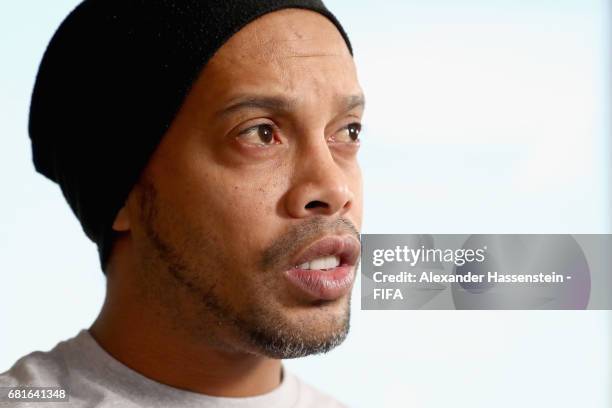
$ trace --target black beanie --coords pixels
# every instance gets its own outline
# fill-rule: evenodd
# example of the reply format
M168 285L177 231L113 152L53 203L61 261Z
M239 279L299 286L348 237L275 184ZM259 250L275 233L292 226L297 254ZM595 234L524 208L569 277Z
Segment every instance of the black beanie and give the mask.
M64 20L49 43L39 68L30 106L29 131L36 170L57 183L88 237L98 245L101 265L105 269L113 239L112 222L173 119L200 71L217 50L234 34L256 18L270 12L286 8L308 9L324 15L338 28L352 54L349 39L338 21L319 0L85 0Z

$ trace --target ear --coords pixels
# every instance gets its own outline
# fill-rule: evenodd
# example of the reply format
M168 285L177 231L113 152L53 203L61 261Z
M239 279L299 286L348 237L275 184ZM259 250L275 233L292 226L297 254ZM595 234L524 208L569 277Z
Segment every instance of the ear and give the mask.
M127 202L119 211L116 216L114 222L112 226L113 230L120 232L124 232L130 230L130 222L128 213L127 208Z

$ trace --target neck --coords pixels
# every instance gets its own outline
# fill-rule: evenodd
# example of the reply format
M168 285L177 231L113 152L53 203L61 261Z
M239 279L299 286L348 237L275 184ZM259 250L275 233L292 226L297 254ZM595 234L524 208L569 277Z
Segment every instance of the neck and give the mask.
M281 381L281 361L250 353L239 351L231 351L212 345L204 339L186 335L171 324L164 324L165 318L146 305L137 304L132 293L121 293L116 284L110 285L111 276L107 276L107 298L100 314L90 329L90 333L102 348L121 363L155 381L177 388L219 397L245 397L265 394L278 387Z

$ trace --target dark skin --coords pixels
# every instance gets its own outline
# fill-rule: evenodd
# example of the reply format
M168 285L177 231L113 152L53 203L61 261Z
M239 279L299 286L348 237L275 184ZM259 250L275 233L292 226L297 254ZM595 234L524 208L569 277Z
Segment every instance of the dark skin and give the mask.
M338 30L327 18L310 11L289 9L263 15L233 36L206 65L180 111L112 225L118 233L107 268L107 295L102 311L90 330L97 342L120 362L152 379L174 387L215 396L242 397L264 394L276 388L281 380L281 359L326 351L342 341L348 329L350 293L333 300L315 301L291 287L280 273L288 257L316 239L330 235L355 235L362 224L362 179L357 159L359 126L363 112L363 96L352 57Z

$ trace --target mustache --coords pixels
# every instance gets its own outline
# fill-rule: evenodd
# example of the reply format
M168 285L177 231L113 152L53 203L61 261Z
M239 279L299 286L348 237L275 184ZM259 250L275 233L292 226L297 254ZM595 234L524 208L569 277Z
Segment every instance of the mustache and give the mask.
M351 234L360 242L359 230L348 218L340 217L334 220L330 220L323 216L315 216L305 221L301 224L295 226L279 237L263 252L260 267L264 270L277 270L286 267L292 256L298 251L317 238L325 235L334 234Z

